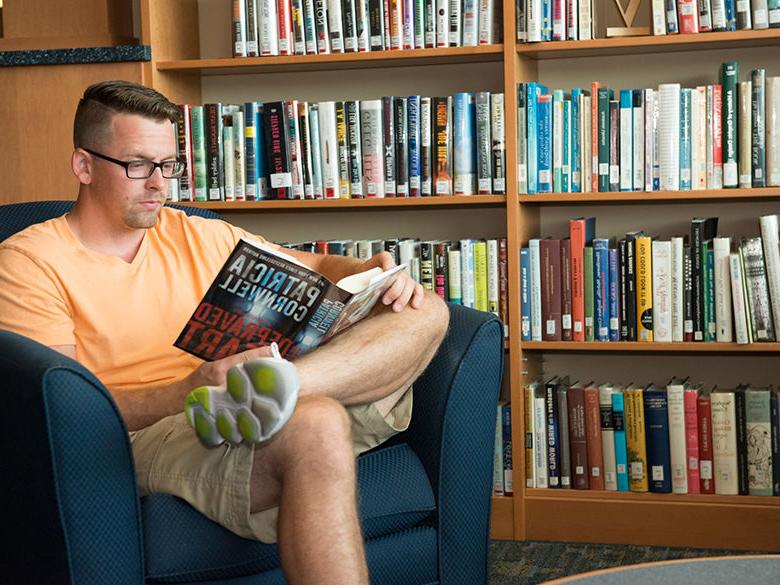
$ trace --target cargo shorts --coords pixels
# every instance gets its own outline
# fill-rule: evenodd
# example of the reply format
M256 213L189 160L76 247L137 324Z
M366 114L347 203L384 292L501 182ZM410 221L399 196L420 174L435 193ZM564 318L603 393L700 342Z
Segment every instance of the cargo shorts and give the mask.
M210 449L204 448L187 422L183 412L163 419L148 427L130 434L139 491L141 496L157 493L171 494L181 498L207 517L242 537L273 544L277 539L278 507L250 514L250 487L255 445L223 445ZM408 427L411 418L413 395L411 386L384 417L373 403L346 407L351 423L353 447L356 456L375 447Z

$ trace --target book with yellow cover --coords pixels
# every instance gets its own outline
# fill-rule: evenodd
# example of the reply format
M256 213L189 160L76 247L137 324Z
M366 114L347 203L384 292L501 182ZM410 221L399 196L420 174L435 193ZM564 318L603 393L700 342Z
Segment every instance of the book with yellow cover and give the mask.
M635 241L636 249L636 284L637 306L637 341L653 342L653 311L652 252L652 237L642 235L637 237Z
M625 426L629 480L629 489L633 492L647 492L649 488L647 468L646 438L643 393L643 389L629 386L624 392Z

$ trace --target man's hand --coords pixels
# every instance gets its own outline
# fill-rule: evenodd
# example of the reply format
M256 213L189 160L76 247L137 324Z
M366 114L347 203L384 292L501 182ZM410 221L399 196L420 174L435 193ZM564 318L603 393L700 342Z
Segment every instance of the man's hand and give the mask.
M419 309L422 305L424 294L424 290L421 284L415 282L407 271L402 271L397 277L394 283L385 293L382 299L384 305L392 305L393 312L401 312L408 303L413 309ZM384 271L388 270L396 266L393 256L387 252L381 252L368 260L360 266L358 271L364 271L375 267L379 267Z
M205 362L196 369L186 378L187 384L190 388L194 388L202 386L216 386L225 384L228 370L234 365L246 362L252 359L260 357L269 357L272 355L270 346L259 347L252 349L217 360L210 362Z

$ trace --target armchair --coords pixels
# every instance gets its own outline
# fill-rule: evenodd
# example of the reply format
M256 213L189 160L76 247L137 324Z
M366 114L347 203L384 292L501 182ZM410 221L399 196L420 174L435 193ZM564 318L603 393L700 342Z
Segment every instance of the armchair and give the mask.
M199 583L205 585L258 585L285 584L275 546L242 539L207 519L178 498L158 493L138 500L130 447L125 425L106 388L80 364L36 342L8 331L0 331L0 387L6 402L0 412L0 444L3 548L2 583L98 585L111 584ZM358 462L359 505L372 584L403 585L472 585L486 583L494 424L503 363L503 327L494 316L451 304L450 329L436 357L415 384L414 413L410 428L380 447L361 456ZM26 225L64 213L70 202L48 202L0 206L0 241Z

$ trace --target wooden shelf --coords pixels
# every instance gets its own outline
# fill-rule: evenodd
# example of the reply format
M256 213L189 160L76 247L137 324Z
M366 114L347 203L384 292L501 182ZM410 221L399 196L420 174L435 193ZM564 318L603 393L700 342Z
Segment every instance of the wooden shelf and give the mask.
M663 353L749 353L780 353L780 343L761 343L745 344L709 342L705 343L687 342L668 343L664 342L590 342L526 342L521 342L521 350L526 351L541 351L604 352L640 352Z
M467 206L480 207L503 207L506 202L506 197L502 195L477 195L473 196L454 196L399 198L357 199L301 200L270 200L252 201L170 202L175 204L209 209L219 212L233 212L244 213L264 211L320 211L397 209L418 209L426 207L432 207L441 208Z
M715 548L741 550L780 551L780 498L776 497L654 494L625 493L546 489L525 489L525 539L684 547Z
M328 70L443 65L502 61L503 55L503 43L485 46L393 51L380 51L364 53L349 53L318 55L238 58L226 58L168 61L160 61L156 65L158 71L183 73L205 76Z
M780 29L769 29L765 30L753 30L656 36L622 37L584 41L563 41L517 44L517 51L519 55L533 59L552 59L611 56L619 55L674 52L700 50L716 50L752 47L767 47L780 45Z
M631 203L689 203L699 201L722 201L769 200L780 199L780 187L769 187L767 188L734 189L678 191L628 192L553 193L525 195L519 195L518 200L523 204L576 204Z
M514 529L513 500L512 496L493 496L491 506L491 538L501 540L512 540L514 537Z

